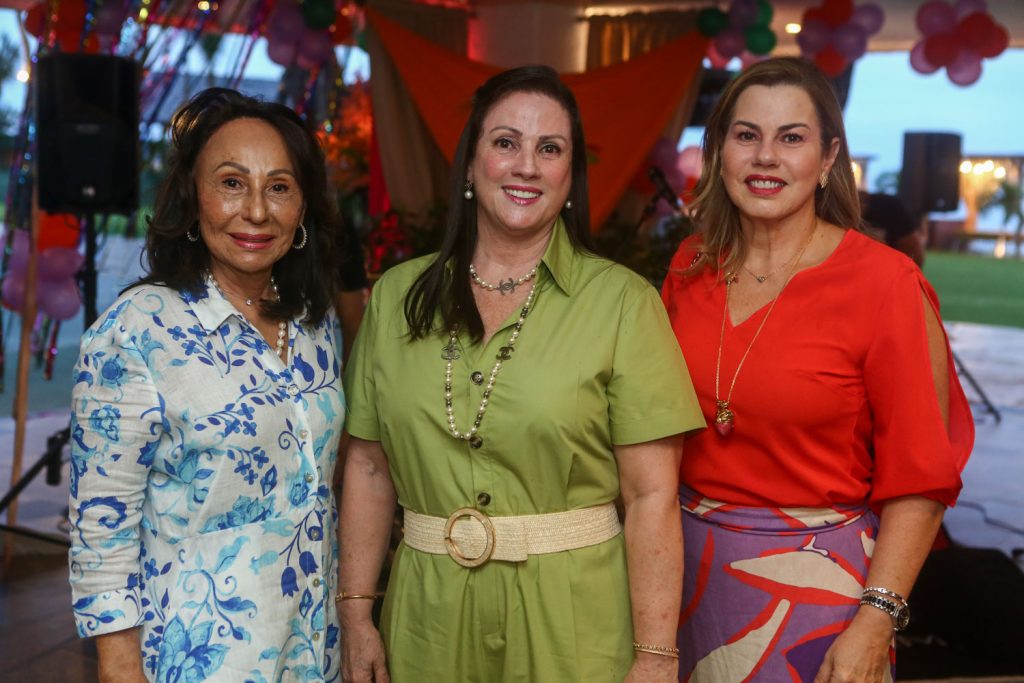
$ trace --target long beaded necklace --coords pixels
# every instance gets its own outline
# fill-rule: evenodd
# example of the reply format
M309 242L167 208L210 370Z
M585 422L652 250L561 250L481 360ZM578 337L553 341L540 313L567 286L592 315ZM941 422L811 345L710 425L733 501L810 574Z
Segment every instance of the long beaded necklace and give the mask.
M483 444L483 439L477 434L488 406L490 396L503 363L510 359L525 320L535 299L536 282L529 291L523 307L505 346L501 346L496 356L496 362L492 368L472 427L464 432L458 430L453 408L452 379L453 361L459 358L457 347L458 326L453 326L450 331L448 344L442 348L442 356L446 361L444 388L447 421L450 434L455 438L467 441L472 449L479 449Z
M815 224L807 238L794 257L786 280L770 304L752 338L742 356L733 375L728 392L724 400L720 398L720 381L721 365L724 343L724 333L729 310L728 305L731 288L736 279L734 274L726 273L726 292L715 373L715 398L716 406L715 429L721 436L726 437L733 431L735 424L735 413L730 406L731 398L739 373L753 346L764 327L776 304L795 273L795 269L801 257L817 232L817 218Z
M286 358L283 354L288 333L288 323L285 319L278 322L277 337L275 344L275 354L284 361L287 362ZM209 276L214 286L225 300L228 300L226 293L211 272ZM272 275L270 281L270 286L274 294L276 301L280 301L279 289ZM245 298L244 303L249 307L253 306L254 301L250 298Z
M497 290L503 297L507 293L514 293L515 288L532 279L537 274L537 266L535 266L528 272L518 278L513 279L511 277L506 280L499 280L498 284L493 284L485 281L479 277L472 263L469 266L469 272L473 282L482 288L491 291Z

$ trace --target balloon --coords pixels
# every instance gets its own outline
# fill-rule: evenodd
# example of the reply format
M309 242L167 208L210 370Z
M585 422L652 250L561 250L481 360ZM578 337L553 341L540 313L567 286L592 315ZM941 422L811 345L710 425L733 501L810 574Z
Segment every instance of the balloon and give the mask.
M765 55L771 52L776 45L776 37L774 33L770 28L760 25L755 25L747 28L745 32L745 42L747 50L754 55Z
M812 19L804 23L801 30L797 35L797 42L805 56L812 56L816 54L826 47L832 41L832 30L828 25L821 21Z
M930 0L919 7L916 16L916 24L923 35L927 37L950 32L956 27L956 15L952 7L941 0Z
M301 8L301 12L306 26L311 29L318 30L328 29L334 21L335 17L335 10L333 0L304 0Z
M289 0L278 2L268 20L268 40L275 38L297 41L303 33L306 26L301 12L296 4Z
M732 27L739 29L752 25L758 19L759 13L758 0L733 0L732 4L729 10L729 22Z
M928 62L940 66L947 66L951 64L956 57L959 46L953 34L936 34L926 38L924 42L924 54Z
M73 278L68 277L57 281L41 281L38 293L39 309L48 316L57 320L66 320L74 316L79 310L81 303L78 287Z
M701 34L707 37L715 37L729 25L728 16L721 10L717 8L705 8L698 13L697 18L697 27Z
M878 32L884 24L885 16L883 8L879 4L870 3L856 7L853 14L852 21L862 27L868 35L872 35Z
M827 76L834 78L842 74L848 65L848 61L831 46L827 46L816 55L814 60L817 67Z
M270 60L282 66L290 66L295 63L297 54L297 45L295 41L271 36L268 40L267 45L267 53Z
M38 270L39 278L53 280L73 276L81 267L85 257L75 248L55 247L39 252Z
M754 24L761 26L769 27L773 17L773 9L769 1L770 0L758 0L758 14Z
M25 293L25 282L23 273L20 275L12 272L8 272L3 279L2 291L0 295L3 305L9 309L18 312L22 311Z
M671 168L676 168L678 159L678 153L675 142L667 138L662 137L657 140L648 157L648 161L650 165L658 166L661 170L666 172Z
M713 40L708 45L706 55L710 62L711 67L715 69L725 69L730 61L730 58L722 56L717 49Z
M965 49L961 49L955 59L947 68L947 74L949 78L954 84L962 86L967 86L972 84L980 78L982 71L981 57L972 51Z
M334 23L331 28L330 35L332 42L337 45L347 42L351 38L353 31L353 24L349 17L339 12L336 15Z
M1009 36L1006 29L1002 26L996 25L990 33L985 43L978 49L978 53L985 58L994 58L1003 52L1009 46Z
M106 0L96 13L93 26L93 31L100 36L116 36L120 34L125 17L121 3L110 0Z
M334 46L327 31L323 30L308 31L298 45L298 52L296 56L296 62L301 68L310 69L322 65L333 55Z
M745 50L740 56L741 64L741 69L745 69L768 58L768 55L757 55Z
M867 35L864 29L858 24L850 22L836 29L833 35L832 45L836 50L848 60L853 61L863 55L867 48Z
M850 20L853 14L854 9L853 0L825 0L821 8L822 14L822 18L826 24L833 28L837 28Z
M954 4L954 10L957 18L961 19L971 14L978 12L987 13L988 9L985 0L957 0Z
M719 54L724 57L730 59L739 55L743 50L745 46L745 39L742 33L734 28L729 28L718 35L714 40L715 46Z
M677 165L678 170L682 173L685 178L692 178L700 176L703 162L703 154L701 148L697 146L688 146L681 151L678 156Z
M938 70L940 67L929 62L924 52L925 43L925 39L921 39L912 49L910 55L910 63L912 68L919 73L924 74L930 74Z
M996 25L989 15L985 13L975 13L963 18L956 27L956 34L962 47L977 52L988 42L990 32L995 31Z
M24 230L15 230L9 258L7 266L8 270L8 275L12 273L23 277L27 269L29 250L30 237L28 232Z
M27 13L24 24L27 31L39 39L47 28L49 2L45 0L33 6Z

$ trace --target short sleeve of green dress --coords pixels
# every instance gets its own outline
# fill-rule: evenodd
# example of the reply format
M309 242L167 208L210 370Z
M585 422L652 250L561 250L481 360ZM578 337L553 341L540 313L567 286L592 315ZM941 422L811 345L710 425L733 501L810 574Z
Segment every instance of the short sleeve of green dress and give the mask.
M620 495L613 446L645 442L704 426L682 356L657 292L639 276L604 259L574 251L559 222L538 271L536 302L525 321L512 358L503 364L478 433L484 443L476 450L448 433L444 389L446 332L410 343L404 316L404 295L431 258L412 261L388 271L374 289L345 379L349 406L347 429L356 437L382 442L401 506L423 514L445 517L458 508L472 506L491 516L548 513L597 506ZM432 555L401 546L393 567L382 622L392 680L398 683L430 681L528 681L532 683L621 681L632 662L632 632L624 544L621 535L596 546L532 557L519 563L494 561L468 570L445 555ZM506 344L517 313L484 346L461 336L452 381L455 416L460 430L471 425L498 349Z

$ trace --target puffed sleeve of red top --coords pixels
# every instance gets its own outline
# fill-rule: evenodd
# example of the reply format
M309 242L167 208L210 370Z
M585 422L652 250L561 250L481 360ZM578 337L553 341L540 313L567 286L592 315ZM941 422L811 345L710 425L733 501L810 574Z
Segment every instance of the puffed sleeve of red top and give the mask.
M910 495L921 495L949 505L954 504L961 488L960 474L970 454L974 439L973 417L957 377L948 341L946 345L949 380L948 430L944 425L934 385L925 320L925 306L929 305L938 317L938 300L934 291L917 268L908 262L893 279L889 293L880 303L864 365L863 374L872 420L872 442L875 463L869 503L875 508L888 499Z

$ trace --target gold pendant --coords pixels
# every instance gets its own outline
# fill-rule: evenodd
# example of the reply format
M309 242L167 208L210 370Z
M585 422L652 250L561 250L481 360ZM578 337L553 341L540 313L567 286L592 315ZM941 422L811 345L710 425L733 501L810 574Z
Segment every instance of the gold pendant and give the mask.
M732 432L734 425L735 414L729 407L729 401L716 400L717 407L715 421L715 429L723 437L727 436Z

